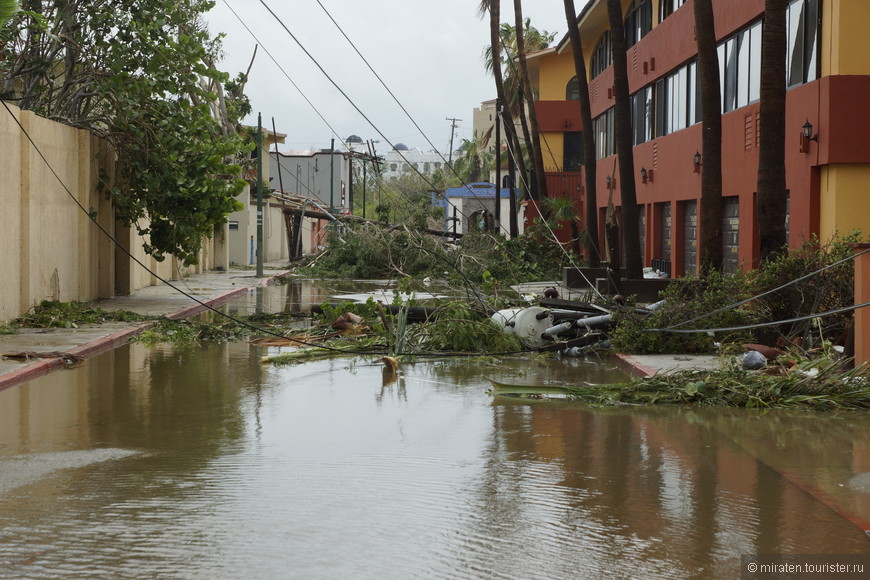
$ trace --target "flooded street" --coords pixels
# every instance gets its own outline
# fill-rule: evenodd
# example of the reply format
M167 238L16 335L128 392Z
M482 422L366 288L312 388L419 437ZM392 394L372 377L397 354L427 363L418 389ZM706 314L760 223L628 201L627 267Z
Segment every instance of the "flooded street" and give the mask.
M381 364L375 357L340 358L279 367L263 365L259 357L279 352L242 343L187 348L126 346L0 393L0 578L589 578L609 576L640 578L738 578L741 553L843 554L870 553L870 540L861 528L870 520L870 419L866 416L633 407L590 408L574 403L518 402L489 396L487 378L532 383L549 380L599 383L625 380L614 368L598 360L546 360L531 354L506 358L433 358L402 365L398 382L384 385ZM230 308L275 311L326 299L326 294L293 286L266 290Z

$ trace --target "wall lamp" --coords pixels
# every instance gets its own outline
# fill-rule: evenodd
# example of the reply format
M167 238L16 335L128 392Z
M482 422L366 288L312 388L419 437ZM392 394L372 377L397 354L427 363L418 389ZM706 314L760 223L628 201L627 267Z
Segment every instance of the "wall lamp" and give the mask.
M809 141L814 141L818 142L818 133L813 133L813 126L808 120L802 125L801 132L801 144L800 151L805 153L809 152Z
M654 173L653 169L648 170L642 167L640 171L641 178L643 184L653 181Z
M702 165L702 156L697 150L693 157L693 172L699 173Z
M606 184L606 188L609 190L613 189L615 185L615 181L612 176L608 175L605 180Z

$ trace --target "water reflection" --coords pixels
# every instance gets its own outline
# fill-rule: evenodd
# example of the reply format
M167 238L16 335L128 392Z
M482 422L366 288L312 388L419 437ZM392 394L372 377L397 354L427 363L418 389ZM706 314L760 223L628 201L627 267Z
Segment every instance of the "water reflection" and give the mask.
M81 368L51 374L0 394L0 577L408 578L736 577L741 553L868 553L870 542L860 528L870 509L861 476L870 471L870 421L867 417L639 407L591 408L576 404L495 400L486 395L486 377L515 382L566 381L601 383L622 378L607 362L589 360L546 361L537 357L420 360L403 364L397 377L385 377L378 358L330 359L285 367L263 366L259 358L269 352L242 343L189 349L125 347L87 361Z

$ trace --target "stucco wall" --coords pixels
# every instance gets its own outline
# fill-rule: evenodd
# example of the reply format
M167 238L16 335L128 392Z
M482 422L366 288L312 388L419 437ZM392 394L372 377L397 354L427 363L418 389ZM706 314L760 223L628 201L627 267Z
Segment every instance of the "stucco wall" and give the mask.
M16 318L43 300L86 301L128 292L161 282L156 276L129 258L91 220L86 212L92 213L105 231L160 277L170 279L213 268L216 257L226 262L226 248L220 239L206 240L197 266L184 268L171 256L161 263L146 255L135 231L117 225L112 206L100 182L101 174L113 179L116 163L106 144L85 131L50 121L8 104L11 114L0 108L0 203L6 218L0 232L0 276L0 321ZM32 145L25 131L37 146Z

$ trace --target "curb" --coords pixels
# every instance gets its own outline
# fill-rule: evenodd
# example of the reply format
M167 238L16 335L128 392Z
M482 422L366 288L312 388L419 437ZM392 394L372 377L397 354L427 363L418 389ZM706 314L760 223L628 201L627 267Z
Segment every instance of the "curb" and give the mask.
M644 378L650 377L656 375L659 370L643 364L633 358L629 355L617 353L613 355L617 367L624 372L633 376Z
M73 348L67 352L86 359L108 351L124 344L132 337L148 329L155 322L147 322L130 328L122 330ZM40 359L15 370L0 374L0 391L45 375L55 370L67 368L63 360L59 358ZM225 292L165 315L167 319L175 320L186 319L209 309L214 306L223 304L249 291L252 287L240 287ZM274 283L275 278L291 273L287 270L260 280L255 287L264 287Z

